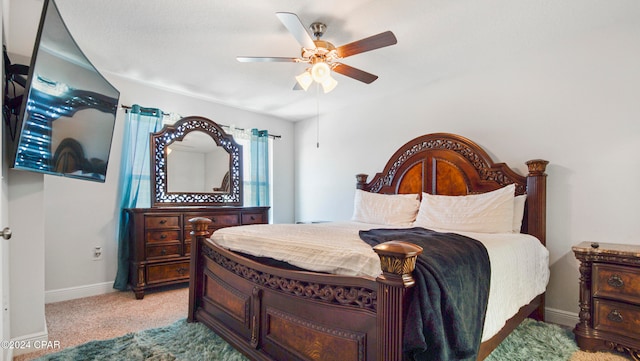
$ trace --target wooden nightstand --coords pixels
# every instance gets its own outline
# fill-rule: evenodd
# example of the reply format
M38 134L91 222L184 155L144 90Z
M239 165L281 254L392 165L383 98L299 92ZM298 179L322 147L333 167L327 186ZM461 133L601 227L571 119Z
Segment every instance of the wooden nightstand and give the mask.
M578 346L582 349L587 351L612 350L627 352L636 360L640 360L640 246L618 244L582 242L572 248L576 257L580 262L580 310L579 314L580 322L576 325L574 332Z

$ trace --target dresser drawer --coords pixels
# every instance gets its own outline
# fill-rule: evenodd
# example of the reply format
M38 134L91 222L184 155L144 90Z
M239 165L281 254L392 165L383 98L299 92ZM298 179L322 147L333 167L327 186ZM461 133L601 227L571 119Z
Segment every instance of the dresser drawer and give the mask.
M265 213L243 213L242 216L242 223L243 225L252 224L260 224L267 223L267 220L264 214Z
M180 228L180 215L173 215L169 216L145 216L145 228L152 228L156 229L163 228Z
M181 242L180 235L180 230L169 230L167 231L146 231L146 243L151 244L161 242Z
M189 261L184 262L156 264L156 265L151 264L147 265L147 283L150 284L166 282L184 279L188 279L189 275Z
M180 244L171 244L167 245L147 246L146 249L146 255L147 259L168 258L181 256L180 248L181 250Z
M191 242L189 241L185 241L184 250L184 255L186 256L190 256L191 252Z
M640 334L640 306L637 306L608 300L594 299L594 308L593 313L594 317L593 324L593 329L611 332L637 338Z
M632 267L609 264L594 263L592 268L593 296L625 301L640 304L640 269Z
M210 229L216 229L222 227L240 225L240 213L233 213L231 214L205 214L185 215L185 219L187 220L187 225L185 226L185 230L192 231L192 225L188 220L195 217L201 217L210 219L212 222L209 226ZM186 233L185 237L190 237L190 233Z

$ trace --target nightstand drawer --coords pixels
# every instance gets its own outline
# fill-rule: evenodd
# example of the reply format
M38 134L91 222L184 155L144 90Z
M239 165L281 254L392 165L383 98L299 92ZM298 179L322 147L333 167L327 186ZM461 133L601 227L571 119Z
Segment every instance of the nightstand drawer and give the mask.
M636 306L623 303L605 300L594 299L594 309L593 313L594 317L593 324L593 328L597 330L607 331L631 337L638 337L640 334L640 306Z
M152 243L163 242L179 242L181 241L180 237L180 233L179 229L174 231L146 231L146 244Z
M145 217L145 228L180 228L180 218L177 214L176 216L149 216Z
M180 244L168 244L170 245L147 246L146 251L146 255L147 259L149 259L175 257L181 256L180 251Z
M150 284L184 279L188 279L189 275L189 261L185 262L173 263L166 264L166 263L154 265L147 265L147 283Z
M593 288L593 296L625 301L640 304L640 269L632 267L609 264L594 263L592 276Z
M580 262L579 322L573 330L577 345L584 351L616 350L626 352L634 356L640 355L640 245L591 242L583 242L571 248Z

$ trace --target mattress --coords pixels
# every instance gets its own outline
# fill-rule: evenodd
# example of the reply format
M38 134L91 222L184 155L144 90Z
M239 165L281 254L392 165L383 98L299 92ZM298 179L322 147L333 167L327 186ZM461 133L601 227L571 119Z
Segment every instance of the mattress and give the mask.
M223 228L213 233L212 240L221 247L259 257L267 257L286 262L298 267L313 271L374 279L382 273L379 258L370 246L360 239L358 231L380 228L389 228L389 226L355 222L331 222L312 224L265 224ZM513 317L523 305L527 304L536 296L544 292L549 280L549 251L534 237L526 234L510 233L487 233L455 232L475 239L483 243L487 249L491 266L490 290L486 318L483 330L482 341L486 341L497 333L509 318Z

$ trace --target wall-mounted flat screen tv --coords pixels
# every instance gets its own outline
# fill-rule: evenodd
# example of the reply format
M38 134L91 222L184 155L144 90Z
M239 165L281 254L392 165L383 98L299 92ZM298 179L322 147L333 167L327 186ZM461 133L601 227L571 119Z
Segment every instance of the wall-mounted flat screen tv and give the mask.
M54 0L45 0L19 112L14 125L16 131L13 141L13 168L100 182L105 180L117 109L120 93L95 68L77 45L64 22Z

